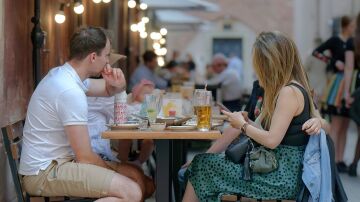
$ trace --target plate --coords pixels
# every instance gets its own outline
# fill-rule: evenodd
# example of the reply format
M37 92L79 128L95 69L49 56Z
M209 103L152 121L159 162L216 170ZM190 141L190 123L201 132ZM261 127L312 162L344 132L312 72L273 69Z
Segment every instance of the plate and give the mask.
M108 124L106 125L112 129L110 130L133 130L138 128L139 127L139 123L126 123L122 124L118 124L114 125L112 124Z
M182 126L168 126L167 129L177 131L191 130L195 130L196 128L196 126L190 125L184 125Z

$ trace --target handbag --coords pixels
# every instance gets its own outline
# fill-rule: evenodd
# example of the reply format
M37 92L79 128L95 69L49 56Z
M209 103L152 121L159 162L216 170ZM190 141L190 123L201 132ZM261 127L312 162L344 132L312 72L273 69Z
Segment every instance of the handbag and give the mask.
M250 164L250 151L252 150L253 146L251 139L244 134L242 132L239 137L234 140L228 147L225 152L226 157L234 163L239 164L243 164L243 180L248 181L252 180L251 179Z
M245 162L244 161L244 159L248 150L248 146L251 140L245 134L241 133L238 138L234 139L233 141L228 147L225 152L225 154L232 162L237 164Z
M250 167L252 171L252 172L259 173L268 173L273 171L277 169L278 167L278 163L276 159L275 153L273 151L269 150L262 146L260 146L252 149L250 153Z

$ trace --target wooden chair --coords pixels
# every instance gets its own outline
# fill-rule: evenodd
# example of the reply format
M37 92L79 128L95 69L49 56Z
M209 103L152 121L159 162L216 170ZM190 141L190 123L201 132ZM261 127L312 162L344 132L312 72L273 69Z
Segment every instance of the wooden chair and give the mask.
M18 200L18 202L30 202L31 198L40 198L37 196L31 196L23 190L22 185L22 177L18 173L18 169L20 158L22 142L23 126L24 120L19 121L1 128L3 139L6 155L7 155L13 180ZM71 199L68 197L40 197L46 202L52 201L83 202L87 202L94 201L94 199Z
M221 202L260 202L263 200L259 199L254 199L244 198L240 196L230 194L226 194L221 197ZM281 202L281 200L269 200L272 201ZM267 199L266 201L268 201Z

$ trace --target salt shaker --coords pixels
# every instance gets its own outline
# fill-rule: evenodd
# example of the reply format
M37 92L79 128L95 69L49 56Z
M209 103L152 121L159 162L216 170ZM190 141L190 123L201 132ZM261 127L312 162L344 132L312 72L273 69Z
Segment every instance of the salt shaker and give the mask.
M114 123L117 124L122 124L126 122L127 120L127 95L125 91L122 92L117 94L116 93L114 100Z

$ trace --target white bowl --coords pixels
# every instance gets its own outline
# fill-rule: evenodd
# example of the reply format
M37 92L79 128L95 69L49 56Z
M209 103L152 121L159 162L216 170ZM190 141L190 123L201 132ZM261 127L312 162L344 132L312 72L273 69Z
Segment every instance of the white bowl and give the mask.
M156 131L163 131L165 129L166 125L166 123L151 123L150 126L151 130Z

